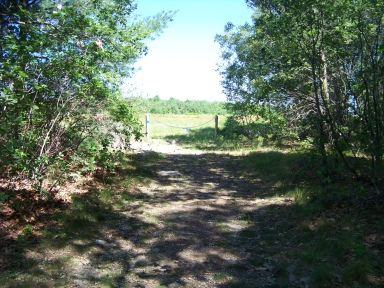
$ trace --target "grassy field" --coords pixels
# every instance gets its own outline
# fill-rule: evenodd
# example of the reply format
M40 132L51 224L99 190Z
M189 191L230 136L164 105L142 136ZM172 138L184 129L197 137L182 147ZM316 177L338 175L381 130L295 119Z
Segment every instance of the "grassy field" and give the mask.
M220 134L220 132L224 127L228 116L222 115L218 115L218 123L219 135L215 136L215 123L214 119L215 115L160 115L156 114L154 115L150 115L149 131L150 137L145 137L144 140L149 141L155 139L170 140L174 140L178 142L178 144L187 148L216 151L250 150L261 146L261 143L256 140L251 141L245 138L240 141L239 140L227 139ZM145 133L145 116L141 116L143 127L143 133Z
M165 138L172 136L180 135L185 136L191 133L204 129L208 129L212 130L211 137L213 139L215 135L214 130L215 126L214 115L167 115L153 114L149 115L150 121L149 125L150 133L150 137L154 139ZM219 128L223 128L227 116L219 116ZM141 116L143 127L145 127L145 116ZM143 128L143 132L145 132L145 128Z

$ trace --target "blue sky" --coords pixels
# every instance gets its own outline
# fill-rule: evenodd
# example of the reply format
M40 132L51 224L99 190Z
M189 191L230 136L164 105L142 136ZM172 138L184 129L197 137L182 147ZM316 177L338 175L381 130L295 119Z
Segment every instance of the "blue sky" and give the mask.
M137 0L138 8L135 13L144 16L152 16L162 11L178 11L173 20L159 37L154 40L148 42L149 50L148 55L138 61L136 66L141 68L123 87L123 92L127 94L140 94L145 97L153 97L158 95L163 99L174 98L184 100L194 100L225 101L225 96L222 92L219 74L215 70L219 61L219 45L214 42L215 35L223 33L225 24L229 22L240 25L251 21L252 10L248 8L244 0Z

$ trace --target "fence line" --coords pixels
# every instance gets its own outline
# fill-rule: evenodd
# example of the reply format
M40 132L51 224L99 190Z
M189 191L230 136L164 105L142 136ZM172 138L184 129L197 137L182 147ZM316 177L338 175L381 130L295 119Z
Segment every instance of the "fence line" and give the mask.
M199 125L186 127L184 126L175 126L167 124L164 123L156 120L151 120L154 122L156 122L165 126L173 128L186 129L190 129L200 127L205 125L213 121L215 121L215 117L210 120L204 123Z
M154 120L153 121L165 126L178 129L183 129L188 130L194 128L200 127L205 125L213 121L215 122L215 137L219 136L218 135L218 116L216 115L215 117L210 120L199 125L191 126L187 127L183 126L176 126L167 124L160 121ZM149 126L150 120L149 114L146 114L145 128L146 130L145 134L147 138L150 138L150 135L149 130L150 130Z

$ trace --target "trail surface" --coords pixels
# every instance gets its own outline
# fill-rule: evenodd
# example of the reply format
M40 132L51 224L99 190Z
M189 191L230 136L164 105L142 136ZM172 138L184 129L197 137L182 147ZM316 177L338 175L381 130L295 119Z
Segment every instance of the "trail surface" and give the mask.
M141 187L141 192L148 196L139 208L125 212L127 217L138 217L142 223L146 223L147 227L136 231L136 236L130 239L129 245L136 256L130 263L129 268L130 273L123 282L128 286L147 287L268 287L277 283L274 275L280 257L286 257L281 253L280 244L275 239L282 240L281 245L285 245L284 240L279 238L284 234L274 235L276 228L284 225L281 216L285 207L289 206L292 200L285 197L263 197L271 193L274 187L267 187L257 179L248 179L242 175L240 159L235 155L208 153L184 149L174 144L163 144L161 145L148 145L148 150L164 153L165 157L155 165L156 182L148 187ZM287 273L296 284L300 284L294 275L294 266ZM302 279L303 285L306 280Z
M295 220L288 217L292 205L292 198L274 196L273 187L262 179L247 176L242 170L241 155L206 153L199 151L186 150L174 144L165 144L154 146L148 146L142 154L143 159L140 169L150 171L153 179L149 185L137 185L131 201L99 225L97 238L71 237L69 245L50 251L33 251L29 257L48 263L64 263L59 261L66 258L65 264L60 269L60 274L50 273L45 265L40 268L52 279L47 285L63 285L59 287L262 287L278 287L294 285L306 287L309 279L297 277L295 261L289 258L293 251L289 239L284 236L291 231ZM150 150L163 154L156 161L150 160Z

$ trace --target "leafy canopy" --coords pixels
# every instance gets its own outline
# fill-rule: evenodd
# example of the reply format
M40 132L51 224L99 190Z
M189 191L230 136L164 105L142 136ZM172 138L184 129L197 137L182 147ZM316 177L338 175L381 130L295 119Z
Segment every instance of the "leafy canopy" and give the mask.
M89 156L90 143L106 143L103 139L111 138L111 131L127 138L133 135L140 136L139 124L130 105L120 99L119 87L124 77L129 77L133 70L132 64L147 53L146 41L153 38L161 32L172 18L173 13L160 13L152 18L138 19L134 14L137 4L130 0L80 0L76 1L22 0L15 1L4 0L0 2L0 111L0 165L10 173L19 173L41 182L52 171L72 169L73 160Z

